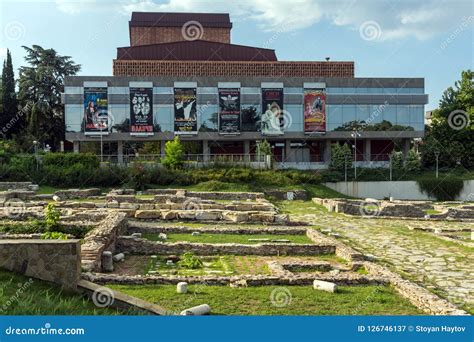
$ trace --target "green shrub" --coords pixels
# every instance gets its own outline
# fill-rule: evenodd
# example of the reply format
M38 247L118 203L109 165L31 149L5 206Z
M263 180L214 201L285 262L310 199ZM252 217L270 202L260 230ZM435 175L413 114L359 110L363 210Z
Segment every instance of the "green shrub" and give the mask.
M59 224L60 216L61 216L59 210L51 203L50 203L46 206L45 211L45 224L46 230L50 232L54 231L58 228Z
M390 153L391 159L391 163L393 171L394 170L402 170L404 166L404 160L403 153L398 151L392 151L391 155Z
M41 234L41 239L53 239L62 240L66 240L68 239L67 235L61 232L52 231L48 231Z
M334 170L343 171L347 167L349 170L352 166L352 154L351 149L348 144L341 145L337 143L336 144L332 144L331 149L331 157L330 168Z
M79 164L85 167L94 168L98 168L100 164L100 161L98 156L92 153L47 153L42 156L42 164L46 166L54 166L58 167L67 168L77 164Z
M138 162L134 162L132 166L129 170L129 183L134 189L141 190L145 189L146 185L150 182L150 173L146 169L143 163Z
M203 267L203 263L200 258L199 258L195 256L190 252L185 252L177 263L179 267L189 269L198 269Z
M166 167L170 169L181 169L183 165L184 161L184 149L179 138L179 136L175 136L174 141L167 141L165 145L165 156L162 160L162 164Z
M406 157L404 168L406 172L413 173L419 173L421 170L421 159L420 155L414 150L412 149L408 152L407 159Z
M462 191L464 183L462 179L456 177L436 178L429 177L425 177L417 180L420 191L427 194L428 196L436 198L437 201L452 201L456 199Z

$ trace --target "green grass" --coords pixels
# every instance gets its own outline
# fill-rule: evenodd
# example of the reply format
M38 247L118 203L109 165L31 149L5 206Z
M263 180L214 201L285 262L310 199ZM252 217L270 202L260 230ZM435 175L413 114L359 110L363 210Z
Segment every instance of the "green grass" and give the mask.
M427 209L426 211L425 209L425 213L428 215L432 215L439 214L442 212L437 210L431 209Z
M166 265L166 257L159 257L155 259L151 259L145 269L145 274L150 274L150 271L155 271L161 275L171 275L192 276L215 275L230 275L234 274L234 270L230 263L230 256L210 257L198 257L203 263L203 267L194 269L184 268L175 264L171 265Z
M193 236L190 234L168 234L167 242L175 242L184 241L196 243L231 243L248 244L271 243L271 240L282 239L289 240L293 243L300 244L314 244L306 235L281 235L259 234L251 234L247 235L243 234L213 234L203 233L197 236ZM158 234L143 234L143 238L154 241L160 241ZM261 242L257 241L249 241L249 239L268 239L270 240Z
M0 315L116 315L121 313L117 310L96 307L93 302L75 293L62 291L59 287L50 283L16 274L11 272L0 269Z
M46 185L40 185L38 190L37 193L40 194L52 194L59 190L61 190L61 188L57 187L50 186Z
M282 184L277 186L273 185L263 184L235 183L227 183L210 181L208 182L203 182L193 185L184 186L178 185L169 185L165 186L149 185L149 188L168 189L183 189L191 191L211 191L234 192L262 192L268 190L279 190L283 191L298 190L306 190L308 193L308 198L316 197L327 198L349 198L348 196L333 190L321 184L316 185L314 184L296 184L292 185L286 184Z
M315 203L310 200L309 201L297 200L292 201L282 200L273 200L272 203L278 207L281 211L283 213L298 215L310 214L314 214L318 211L322 210L327 211L324 207Z
M160 305L171 311L178 312L190 307L206 303L210 305L213 314L218 315L416 315L422 313L406 300L397 295L393 289L389 287L375 286L339 287L339 293L331 293L315 290L310 286L291 286L285 287L267 286L240 288L233 288L226 286L191 285L187 294L176 294L176 287L172 285L113 285L109 287ZM282 299L291 297L286 306L278 307L272 304L272 290L274 297Z

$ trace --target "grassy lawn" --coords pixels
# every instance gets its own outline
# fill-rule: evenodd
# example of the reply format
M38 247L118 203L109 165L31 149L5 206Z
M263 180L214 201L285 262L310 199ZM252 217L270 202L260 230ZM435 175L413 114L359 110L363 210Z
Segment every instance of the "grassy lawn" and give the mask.
M112 285L111 287L126 293L158 304L169 310L180 312L186 308L205 303L210 304L213 314L218 315L414 315L422 313L407 301L398 296L392 288L379 286L339 287L339 293L331 293L315 290L310 286L295 286L283 287L269 286L238 288L233 288L226 286L191 285L187 294L176 294L176 287L172 285L144 285L140 286L124 285ZM284 303L287 297L287 305L279 307L272 304L272 292L277 304Z
M442 212L437 210L431 209L427 209L426 211L425 209L425 213L428 215L432 215L439 214Z
M259 234L252 234L248 235L240 234L214 234L202 233L197 236L193 236L190 234L168 234L166 242L175 242L184 241L196 243L228 243L251 244L278 242L274 240L288 240L292 243L303 244L314 244L306 235L281 235ZM144 238L154 241L161 241L159 238L159 234L143 234ZM267 241L249 241L249 239L262 239Z
M296 200L292 201L282 200L275 200L271 202L281 209L282 213L292 214L296 215L313 214L317 212L322 210L326 212L328 211L322 206L315 203L310 200L308 201Z
M63 292L58 286L39 280L20 275L0 269L0 315L116 315L121 313L112 309L105 309L96 307L93 302L75 293Z

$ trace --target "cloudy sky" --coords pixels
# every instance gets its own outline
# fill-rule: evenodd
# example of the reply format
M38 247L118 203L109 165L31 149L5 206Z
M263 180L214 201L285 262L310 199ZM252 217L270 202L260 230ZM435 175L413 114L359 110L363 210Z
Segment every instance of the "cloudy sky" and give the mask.
M116 47L129 45L128 22L132 11L213 12L229 12L233 23L232 36L233 43L275 49L279 60L313 61L331 57L331 60L355 61L356 77L425 77L426 92L430 95L430 102L426 109L436 108L443 90L460 77L461 71L473 67L473 35L474 19L473 2L468 0L290 0L223 0L154 0L126 1L90 0L74 1L68 0L44 1L0 0L0 22L1 26L0 59L4 58L7 48L11 50L15 69L24 63L23 45L37 44L47 48L55 48L60 54L72 56L75 62L82 65L81 75L112 75L112 60L116 54Z

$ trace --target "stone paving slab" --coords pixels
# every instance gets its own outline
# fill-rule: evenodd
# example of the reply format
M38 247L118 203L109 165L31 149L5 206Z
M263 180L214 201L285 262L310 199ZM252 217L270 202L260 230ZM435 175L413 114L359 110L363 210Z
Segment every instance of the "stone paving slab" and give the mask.
M370 219L352 218L342 214L328 213L321 208L315 206L311 214L301 215L291 215L291 220L305 221L315 226L341 235L342 241L358 249L365 254L371 254L392 266L397 272L429 289L447 299L452 303L470 310L474 310L474 249L456 243L443 240L432 234L408 229L408 227L451 228L469 228L474 229L474 224L465 222L461 223L433 221L428 222L413 220L409 221L393 219Z

